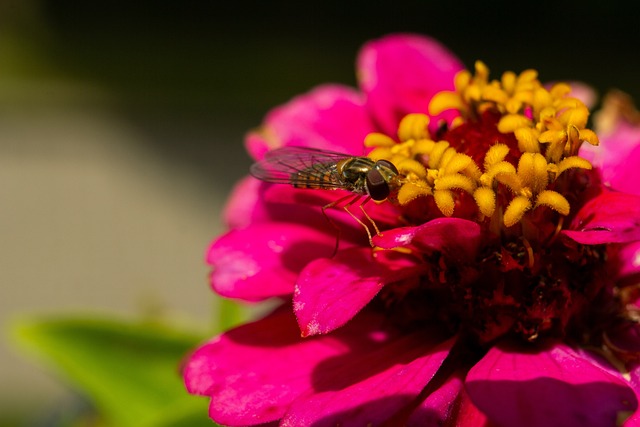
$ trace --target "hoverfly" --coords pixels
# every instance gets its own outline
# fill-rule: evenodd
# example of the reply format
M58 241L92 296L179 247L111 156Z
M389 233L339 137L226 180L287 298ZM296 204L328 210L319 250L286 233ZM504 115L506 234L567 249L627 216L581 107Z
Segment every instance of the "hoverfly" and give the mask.
M250 167L250 174L260 180L271 183L290 184L297 188L321 189L330 190L342 189L352 193L322 207L323 215L339 233L339 229L326 214L326 210L344 203L342 208L365 229L372 245L372 236L368 227L348 209L364 196L366 198L359 206L364 215L373 226L377 234L380 234L378 227L362 206L370 200L382 201L395 194L400 186L400 175L394 164L386 160L375 161L367 157L353 156L346 154L306 147L288 146L267 152L264 158Z

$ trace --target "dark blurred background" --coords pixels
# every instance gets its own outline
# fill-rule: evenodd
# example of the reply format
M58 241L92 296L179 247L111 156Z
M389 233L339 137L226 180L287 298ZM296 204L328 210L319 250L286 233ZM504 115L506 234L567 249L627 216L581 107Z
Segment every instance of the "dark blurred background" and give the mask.
M222 230L218 215L234 181L245 175L250 161L242 146L243 134L259 124L267 110L321 83L334 82L355 85L354 62L358 49L365 41L392 32L417 32L434 36L459 55L468 67L478 58L486 62L495 76L506 70L539 69L542 80L580 80L591 84L601 95L614 86L640 99L639 3L570 1L534 2L323 1L316 4L292 1L254 2L150 1L3 0L0 4L0 270L1 283L0 314L3 324L30 313L93 312L127 316L162 312L194 325L209 319L216 304L208 292L203 254L208 242ZM39 371L3 343L0 347L0 422L15 426L51 409L68 392L46 372Z

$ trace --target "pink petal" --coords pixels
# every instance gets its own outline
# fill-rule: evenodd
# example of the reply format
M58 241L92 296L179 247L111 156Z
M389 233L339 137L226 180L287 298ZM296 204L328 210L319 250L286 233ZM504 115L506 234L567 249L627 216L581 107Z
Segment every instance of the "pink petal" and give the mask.
M457 401L460 397L460 393L463 392L463 381L459 375L455 375L450 378L440 387L426 398L418 408L411 415L407 424L410 427L452 425L451 421L455 416ZM465 419L467 422L464 427L471 427L478 424L468 423L469 419Z
M619 411L634 411L637 406L636 396L626 382L597 365L595 361L577 353L565 345L558 344L535 352L523 348L493 347L469 372L466 379L466 388L473 402L495 425L531 427L561 426L565 427L614 426Z
M598 95L595 89L589 85L585 83L578 81L572 81L568 82L564 82L570 84L571 90L569 96L574 97L578 99L584 103L590 110L594 107L598 100ZM558 82L554 81L552 82L545 82L544 86L548 91Z
M373 298L385 284L413 275L418 275L424 271L427 266L418 264L416 259L399 253L374 253L370 247L342 251L330 259L318 259L307 265L301 273L294 292L294 308L303 336L308 336L327 333L345 324Z
M434 426L467 427L494 427L489 422L487 418L473 403L464 389L462 379L457 375L453 375L445 384L426 399L423 403L411 416L407 425L411 427Z
M301 397L294 402L281 422L281 426L286 427L298 426L331 427L338 425L342 427L354 426L381 425L414 401L438 370L449 351L454 340L449 340L434 347L432 340L421 341L417 336L412 336L369 354L365 359L358 361L353 360L357 365L345 364L337 375L349 375L352 370L365 370L369 372L361 381L341 389L336 388L323 392Z
M217 239L211 246L207 255L207 262L214 267L210 277L213 289L222 296L252 301L256 301L275 296L292 294L295 281L302 268L315 258L332 255L335 245L335 237L304 226L282 223L265 223L231 231Z
M634 280L632 279L635 278L640 277L640 242L634 242L621 248L617 256L621 266L620 270L618 272L619 278Z
M640 365L630 368L630 383L636 395L636 399L640 402ZM640 410L636 410L622 425L625 427L636 427L640 426Z
M322 214L321 208L338 198L340 194L328 191L297 189L289 185L282 184L274 185L263 182L249 176L240 181L234 188L225 208L223 216L226 223L230 228L244 228L254 223L267 222L288 222L306 225L310 228L318 229L334 235L336 231ZM352 221L348 225L353 225L354 221L349 217Z
M255 218L266 217L263 206L260 202L260 190L262 183L254 178L249 176L244 178L235 185L223 211L224 222L230 229L246 227L257 220Z
M454 89L453 83L455 74L463 69L463 65L453 54L435 40L421 36L408 34L395 34L367 43L361 51L357 61L359 84L367 96L367 106L381 130L389 135L396 135L398 123L408 113L426 113L431 99L437 92ZM437 127L438 117L433 122Z
M601 172L603 183L616 190L634 194L640 194L640 187L636 184L640 178L640 126L628 122L618 113L607 111L607 104L616 105L616 95L610 95L604 99L605 108L600 114L600 122L607 119L614 123L606 123L606 126L600 126L598 130L600 145L596 147L586 144L581 147L580 155L589 159Z
M387 359L393 356L406 360L402 351L428 344L433 345L432 340L413 341L402 337L385 327L385 316L363 311L346 326L333 334L302 339L290 306L285 306L262 320L236 328L219 336L201 347L190 357L185 366L184 375L187 388L191 393L211 396L210 416L217 422L226 425L252 425L267 422L281 418L292 401L304 393L311 393L315 390L327 390L346 387L366 377L377 369L383 369L391 363ZM383 352L382 357L374 356L379 352Z
M403 227L386 231L373 239L375 245L387 249L410 245L414 245L421 250L433 250L440 251L452 258L461 261L472 259L475 255L479 245L481 236L480 226L475 222L457 218L438 218L416 227Z
M343 208L347 202L353 195L346 191L303 189L299 189L286 185L266 185L261 191L259 202L263 207L254 210L253 221L282 221L303 224L311 228L324 231L340 239L340 249L344 248L351 242L369 246L368 239L365 229L350 215ZM389 228L398 222L399 214L397 208L388 202L380 203L369 202L362 207L382 231ZM363 198L350 207L349 211L367 225L371 234L375 231L358 206L365 200ZM348 200L324 211L326 216L322 212L323 207L335 202L344 197ZM258 218L257 213L265 214Z
M246 141L247 150L254 159L262 158L265 152L281 146L307 146L355 155L364 155L363 143L365 136L374 130L364 105L363 96L353 89L336 85L323 85L306 94L298 96L286 104L272 110L266 117L263 128L248 135Z
M594 107L598 100L598 95L594 88L587 84L579 81L569 81L571 88L570 96L577 98L581 101L590 109Z
M602 169L603 178L604 184L616 190L632 194L640 195L640 186L637 185L640 180L640 137L638 144L628 153L623 162L613 167L608 165Z
M572 222L570 229L561 232L565 235L577 242L583 244L591 245L613 243L626 243L640 240L640 196L623 193L611 192L605 192L588 201L576 215Z

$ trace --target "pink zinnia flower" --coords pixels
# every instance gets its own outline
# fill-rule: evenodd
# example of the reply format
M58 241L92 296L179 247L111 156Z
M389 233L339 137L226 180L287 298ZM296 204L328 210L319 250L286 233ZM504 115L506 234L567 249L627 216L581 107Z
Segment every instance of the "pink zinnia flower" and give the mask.
M533 69L489 81L487 68L478 61L473 75L451 53L430 38L398 34L368 43L358 57L359 92L342 86L322 86L269 113L262 129L247 136L247 148L258 162L269 150L289 146L311 147L392 162L399 174L389 179L389 198L363 206L372 223L356 205L349 207L371 231L375 222L381 233L373 236L371 245L361 224L339 207L326 210L330 224L320 209L348 193L268 184L248 177L237 186L225 212L230 231L213 242L208 254L212 287L222 296L249 301L280 297L284 304L264 318L221 334L195 351L186 362L184 374L188 391L211 397L210 416L224 426L275 423L285 426L449 425L474 426L593 426L634 425L638 420L640 330L638 326L640 260L640 127L619 110L608 118L600 152L581 153L581 146L598 146L598 136L587 128L589 109L568 84L541 85ZM336 228L340 231L339 250L334 254Z

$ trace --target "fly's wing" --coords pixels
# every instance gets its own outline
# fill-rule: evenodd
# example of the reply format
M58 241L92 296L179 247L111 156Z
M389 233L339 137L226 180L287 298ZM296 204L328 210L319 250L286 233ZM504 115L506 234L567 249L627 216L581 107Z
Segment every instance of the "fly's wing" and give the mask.
M342 180L334 166L340 161L352 157L346 154L305 147L288 146L276 149L266 153L265 157L260 161L252 165L249 173L256 178L266 182L290 184L303 187L311 186L329 189L343 188Z

